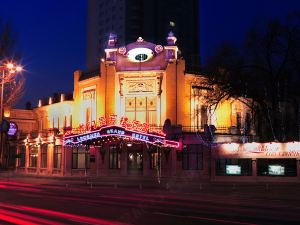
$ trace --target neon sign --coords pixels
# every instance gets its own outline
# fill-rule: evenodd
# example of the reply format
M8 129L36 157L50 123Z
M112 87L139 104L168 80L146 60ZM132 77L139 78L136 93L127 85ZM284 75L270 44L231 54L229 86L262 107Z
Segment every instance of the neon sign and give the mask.
M262 143L252 142L250 143L241 144L239 143L226 143L215 146L216 151L214 152L218 155L225 156L230 156L240 158L265 158L263 157L272 158L279 158L283 157L290 158L300 158L300 142L292 142L282 143L274 142Z
M90 131L89 133L85 133L76 135L66 136L64 138L63 145L67 145L86 144L91 141L93 141L96 139L104 137L117 136L128 138L145 142L155 145L160 145L177 148L179 147L179 142L167 140L165 140L165 136L147 133L145 133L137 131L129 130L123 127L114 125L112 126L106 126L94 131Z
M10 120L9 126L10 124L9 129L7 133L9 136L13 136L16 135L17 131L18 131L18 127L16 123L11 121Z
M155 128L151 127L148 123L141 123L140 121L136 120L131 121L126 117L121 117L119 121L117 115L110 115L108 119L104 117L100 117L97 121L93 121L90 123L85 124L81 124L80 123L79 128L65 131L64 136L72 135L75 134L79 134L89 132L94 130L98 130L102 127L109 126L120 126L126 129L127 130L137 131L145 133L153 133L165 136L165 134L162 130Z

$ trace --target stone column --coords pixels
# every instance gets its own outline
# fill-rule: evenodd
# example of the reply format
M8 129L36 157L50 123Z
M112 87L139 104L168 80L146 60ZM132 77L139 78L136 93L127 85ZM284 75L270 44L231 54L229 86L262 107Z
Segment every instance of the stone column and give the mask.
M65 146L62 145L61 147L62 149L62 157L61 161L62 160L61 164L61 168L60 175L64 176L66 171L66 150Z
M26 147L25 158L25 173L27 174L28 173L29 161L29 146L27 143Z
M18 172L19 162L20 164L20 158L16 158L15 163L15 172ZM17 145L16 148L16 154L19 155L20 153L19 149L19 145Z
M50 143L49 145L48 143L47 159L47 166L48 174L51 175L52 175L53 168L53 164L54 148L54 143Z
M36 174L40 174L41 162L41 144L38 144L38 148L37 146L38 150L37 163L36 171Z

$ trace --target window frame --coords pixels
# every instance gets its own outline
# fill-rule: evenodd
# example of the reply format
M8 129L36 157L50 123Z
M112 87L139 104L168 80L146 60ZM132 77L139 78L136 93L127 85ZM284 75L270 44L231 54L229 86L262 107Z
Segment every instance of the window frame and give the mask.
M84 146L86 147L72 147L72 169L89 169L90 167L90 152L88 150L88 146ZM84 158L84 167L78 167L79 165L79 158L83 156ZM76 160L73 159L76 158Z
M33 146L35 145L29 147L29 166L27 167L32 168L37 168L38 164L37 166L38 160L38 146ZM37 151L33 153L33 150L35 150ZM33 159L35 160L32 160Z
M48 145L46 144L42 144L41 147L41 163L40 167L43 169L47 168L47 166L48 162L47 164L48 157L47 152L48 154ZM46 148L46 149L43 148L47 147Z
M56 145L54 146L53 157L53 169L61 169L62 163L62 145ZM59 157L60 159L59 163L60 162L58 166L58 161ZM60 152L57 151L60 150Z

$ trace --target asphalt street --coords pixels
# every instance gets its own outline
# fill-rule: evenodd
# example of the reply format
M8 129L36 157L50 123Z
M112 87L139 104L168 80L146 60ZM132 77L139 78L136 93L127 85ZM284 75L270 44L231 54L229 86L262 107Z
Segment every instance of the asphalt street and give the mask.
M0 177L0 224L17 224L24 225L47 224L101 224L106 225L118 224L157 225L161 224L165 225L170 224L174 225L181 224L191 225L196 224L235 224L239 225L262 224L300 224L300 198L299 194L300 184L233 184L209 183L190 188L186 186L180 189L172 188L168 189L164 186L136 185L131 186L126 183L95 183L85 183L81 181L70 181L46 179L9 177Z

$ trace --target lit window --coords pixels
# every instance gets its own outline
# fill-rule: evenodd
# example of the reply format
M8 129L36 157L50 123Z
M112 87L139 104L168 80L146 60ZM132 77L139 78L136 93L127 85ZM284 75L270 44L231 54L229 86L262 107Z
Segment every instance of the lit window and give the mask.
M54 148L54 159L53 168L58 169L62 168L61 167L62 157L62 146L60 146L56 145Z
M47 168L47 144L43 144L41 147L41 168Z
M29 152L29 167L36 168L37 166L38 151L38 147L36 146L31 146Z
M90 156L89 151L87 151L85 146L81 146L83 147L74 147L72 151L72 168L75 169L82 169L89 168Z

